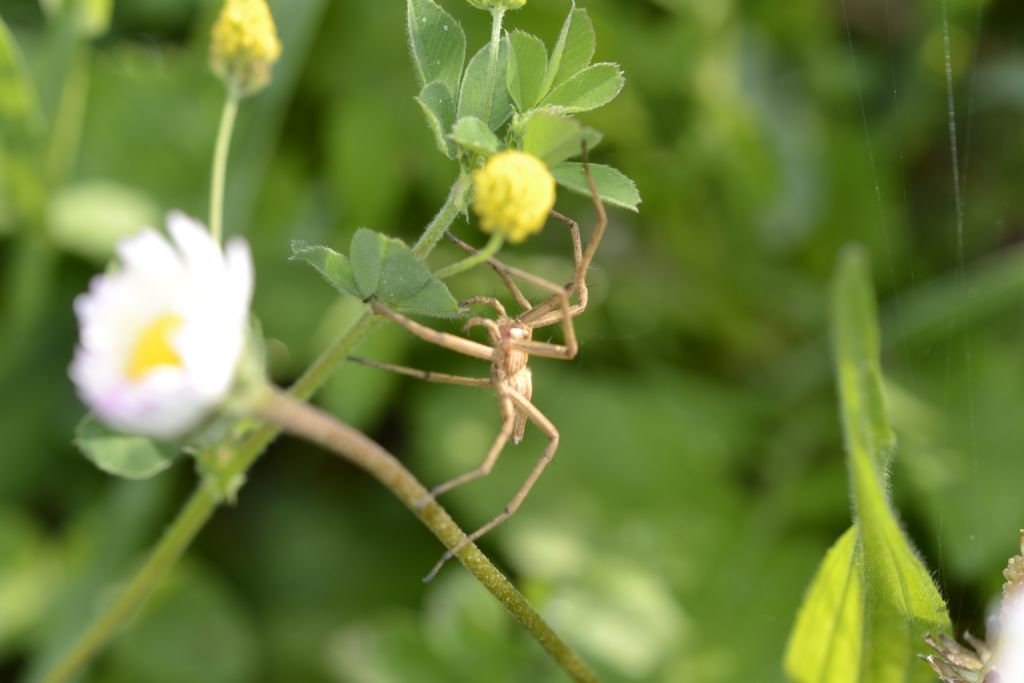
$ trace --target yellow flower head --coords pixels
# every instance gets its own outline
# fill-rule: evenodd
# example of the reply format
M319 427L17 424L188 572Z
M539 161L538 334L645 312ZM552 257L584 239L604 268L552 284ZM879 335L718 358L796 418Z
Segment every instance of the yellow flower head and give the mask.
M482 230L487 233L500 232L512 243L519 243L543 227L555 203L555 180L544 162L532 155L521 151L509 150L492 156L483 167L475 172L473 178L475 194L472 207L480 220Z
M271 66L279 59L282 49L272 16L265 0L226 0L219 16L212 29L210 56L210 65L214 72L232 86L239 88L241 95L250 94L263 88L269 82Z
M515 10L519 9L525 5L528 0L468 0L469 4L480 9L489 10L499 9L500 10Z

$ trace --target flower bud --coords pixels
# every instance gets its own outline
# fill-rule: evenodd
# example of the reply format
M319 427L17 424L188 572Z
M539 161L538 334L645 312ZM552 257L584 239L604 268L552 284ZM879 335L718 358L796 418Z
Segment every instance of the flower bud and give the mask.
M512 150L493 155L483 167L473 174L474 192L473 208L480 220L481 229L487 233L501 232L511 243L519 243L543 227L555 203L555 180L544 162L532 155L521 151Z
M281 55L282 48L272 16L265 0L226 0L218 18L212 29L210 52L210 65L213 71L241 96L250 95L269 84L271 68Z
M521 8L526 4L527 0L467 0L468 3L477 8L490 11L497 10L516 10Z

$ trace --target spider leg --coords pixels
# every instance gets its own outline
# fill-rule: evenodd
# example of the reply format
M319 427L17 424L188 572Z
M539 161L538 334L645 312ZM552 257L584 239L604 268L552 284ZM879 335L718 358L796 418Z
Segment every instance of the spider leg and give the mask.
M467 332L475 327L486 327L492 340L496 340L500 338L500 331L497 322L488 318L478 317L474 317L467 320L463 327L463 332Z
M520 488L504 510L492 520L469 535L443 555L424 579L425 583L431 581L445 563L468 546L512 516L519 508L547 466L553 458L559 443L559 432L550 420L526 398L517 392L509 391L509 397L539 428L550 440L541 457Z
M575 271L574 280L567 288L568 293L577 292L579 297L579 302L571 307L569 315L575 317L585 311L589 301L589 291L585 279L585 270L582 266L583 256L579 225L576 221L556 211L552 211L552 216L569 226L573 244ZM551 310L558 301L557 296L553 296L549 299L521 315L520 319L529 324L535 329L549 326L561 322L565 314L561 311Z
M513 436L516 418L516 411L509 390L499 388L498 392L503 420L500 431L484 459L478 467L433 488L430 492L429 497L423 504L446 492L487 475L491 472L494 466L508 441Z
M578 223L574 220L564 215L557 211L552 211L551 215L568 226L570 230L570 234L573 244L574 264L578 266L582 262L583 254L581 235Z
M556 344L526 340L513 340L508 343L511 348L542 357L567 360L575 357L578 352L578 344L573 323L574 309L569 302L569 287L560 287L543 278L521 270L510 268L510 273L515 275L553 293L551 300L557 301L561 308L558 319L563 323L564 344ZM537 326L530 321L531 312L537 309L532 309L516 319L532 328Z
M597 189L589 164L588 152L584 144L582 151L582 161L584 173L590 190L597 217L597 221L590 241L576 264L576 273L570 290L580 290L580 305L574 307L574 315L578 315L586 308L587 298L585 280L586 274L603 239L607 226L607 214ZM550 297L520 318L536 327L540 327L552 324L559 320L559 315L551 315L559 303L555 297ZM570 220L554 212L556 218L565 222ZM578 235L578 225L576 225L576 235Z
M507 317L506 309L498 299L493 297L479 296L474 296L459 302L459 308L467 308L473 305L488 305L495 309L499 316L503 317Z
M349 356L347 360L366 366L389 371L430 382L475 387L489 387L493 384L491 378L460 376L400 366L359 357Z
M416 336L428 342L462 354L481 359L491 361L494 353L492 348L483 344L451 334L438 331L414 321L388 307L375 299L370 302L373 312L384 316L403 327Z
M492 268L510 291L518 304L523 310L529 310L532 305L506 271L506 266L496 258L492 257L487 262ZM469 253L474 254L479 251L450 232L445 233L451 241L458 246Z
M608 223L606 210L602 201L590 168L588 151L584 143L582 150L582 164L597 216L597 221L592 235L577 271L576 282L582 281L591 264L604 235Z
M528 315L544 316L546 313L552 319L547 324L560 320L560 314L550 315L559 302L557 296L552 296L543 304L533 307L512 279L513 275L548 290L557 292L548 281L537 278L526 272L510 266L493 257L487 261L513 294L524 311L520 316L520 320ZM586 309L588 294L586 285L579 276L583 255L579 226L576 222L556 211L551 211L552 216L569 226L573 244L574 260L577 276L569 286L569 294L576 290L580 291L580 303L573 306L573 315L577 315ZM471 253L479 251L448 232L446 236L458 246Z
M561 287L543 278L523 270L502 264L502 268L512 275L553 293L551 300L557 301L561 307L557 319L563 322L564 341L562 345L527 340L509 341L510 347L531 354L554 359L573 359L578 351L578 345L572 320L574 316L574 309L569 302L569 287ZM527 320L535 308L517 317L518 321L523 322L531 327L535 326ZM469 323L493 326L495 322L485 319L472 319Z
M569 226L573 247L575 273L572 288L579 296L579 303L573 307L581 312L586 309L589 297L589 293L585 280L585 271L582 267L583 257L582 242L578 222L556 211L552 211L552 216Z

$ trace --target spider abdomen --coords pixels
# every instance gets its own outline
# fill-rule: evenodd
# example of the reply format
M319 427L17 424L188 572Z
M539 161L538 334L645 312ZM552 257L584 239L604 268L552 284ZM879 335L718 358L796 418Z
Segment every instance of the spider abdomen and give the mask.
M533 391L532 374L531 369L524 367L507 379L507 387L524 397L527 401L531 401ZM517 407L512 437L513 443L518 444L523 438L525 431L527 421L527 417L526 413Z

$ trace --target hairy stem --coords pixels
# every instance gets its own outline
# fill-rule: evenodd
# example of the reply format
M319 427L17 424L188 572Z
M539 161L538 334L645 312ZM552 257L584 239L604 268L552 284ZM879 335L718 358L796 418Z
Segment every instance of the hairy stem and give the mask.
M240 99L235 88L229 86L221 116L212 164L209 218L209 229L215 241L220 242L222 238L223 228L223 208L226 171L231 139L237 115Z
M427 490L393 455L367 436L330 415L279 390L271 389L255 408L257 417L294 435L311 441L351 462L369 473L392 492L449 550L454 548L467 537L446 511L432 498ZM599 680L589 668L542 618L527 600L475 545L469 544L459 551L457 558L537 641L563 670L576 681L591 682Z
M465 210L470 189L472 184L470 176L461 172L452 187L445 203L425 230L412 249L415 256L422 260L431 253L446 232L461 212Z
M497 77L497 66L500 49L501 31L505 9L491 9L492 19L492 31L489 45L490 49L488 68L487 88L485 92L485 103L483 121L489 124L493 106L493 99Z

